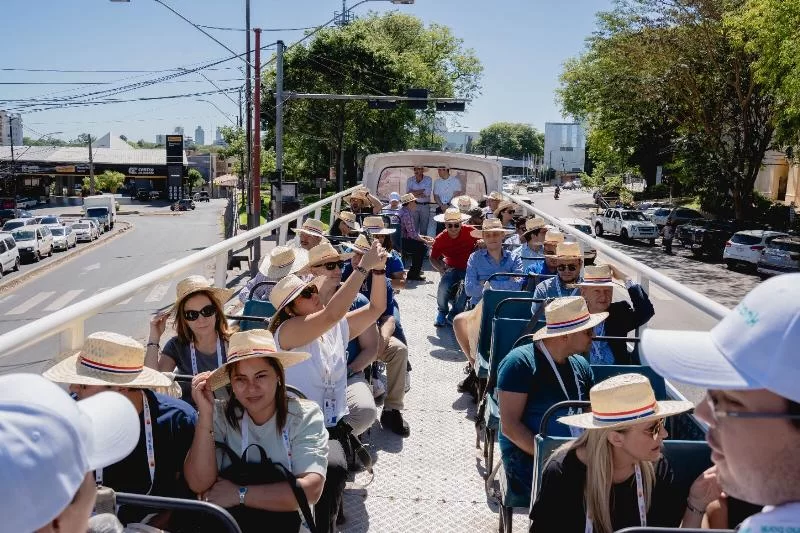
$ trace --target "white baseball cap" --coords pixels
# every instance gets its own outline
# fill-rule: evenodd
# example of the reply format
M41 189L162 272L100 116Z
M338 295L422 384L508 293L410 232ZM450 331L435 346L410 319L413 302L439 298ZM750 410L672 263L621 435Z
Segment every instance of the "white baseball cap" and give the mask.
M35 531L52 521L70 504L88 472L114 464L129 455L138 442L140 425L138 414L130 401L119 393L103 392L81 401L75 401L55 383L35 374L10 374L0 377L0 469L2 480L0 484L0 513L3 531Z
M391 192L389 196L390 203L391 202L400 202L401 200L400 194L397 192Z
M800 274L783 274L767 280L748 293L740 303L710 331L702 332L646 329L642 336L641 348L644 358L658 373L670 379L711 389L730 390L766 389L789 400L800 402L800 318Z

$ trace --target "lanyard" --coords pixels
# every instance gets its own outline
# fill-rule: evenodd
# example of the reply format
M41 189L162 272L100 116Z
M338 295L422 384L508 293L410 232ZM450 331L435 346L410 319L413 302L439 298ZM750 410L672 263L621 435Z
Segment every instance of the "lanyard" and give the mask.
M646 527L647 525L646 507L644 499L644 494L642 476L640 465L637 463L635 466L635 473L637 489L637 500L641 527ZM593 524L587 513L586 520L585 533L593 533Z
M192 375L198 375L198 369L196 351L193 341L190 345L190 353L192 369ZM219 336L217 336L216 346L217 364L217 368L222 367L223 363L221 342Z
M241 443L241 454L245 460L244 456L249 444L249 425L251 420L247 412L245 411L242 418L241 425L242 440ZM292 455L289 438L288 427L284 427L282 434L282 441L289 460L289 470L292 471Z
M155 468L154 440L153 438L152 419L146 394L142 390L144 427L145 431L145 442L149 473L151 482L150 487L146 493L149 494L152 490L154 482ZM98 485L103 485L103 468L95 470L95 478Z
M552 357L543 342L539 341L538 346L545 356L555 374L561 388L565 395L567 400L569 401L570 397L554 361ZM573 369L573 375L577 392L577 400L581 401L582 397L581 390L579 383L578 378ZM572 369L571 363L567 362Z

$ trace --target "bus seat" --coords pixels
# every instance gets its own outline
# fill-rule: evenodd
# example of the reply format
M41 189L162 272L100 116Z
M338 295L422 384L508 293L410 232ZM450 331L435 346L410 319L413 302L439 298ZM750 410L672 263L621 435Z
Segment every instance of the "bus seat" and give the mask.
M663 377L656 373L650 366L638 365L593 365L591 367L595 384L617 375L628 373L637 373L646 376L650 381L654 391L657 400L668 400L665 381Z
M562 445L574 439L569 437L543 436L539 433L535 438L534 472L532 490L532 494L538 495L538 491L540 486L544 468L548 460L555 450Z
M686 528L673 528L651 527L632 527L619 530L615 533L671 533L669 532L678 533L715 533L713 532L722 533L735 533L735 530L725 529L726 530L714 529Z
M679 490L681 495L688 496L690 486L700 474L712 465L710 447L706 441L666 440L663 443L663 453L673 470L675 487Z
M478 378L484 380L488 377L489 369L489 352L491 341L491 321L494 316L495 310L500 302L507 298L518 297L533 297L532 293L527 291L520 291L498 290L488 288L484 291L482 300L483 304L478 332L478 340L476 358L478 365L476 371ZM525 318L525 316L510 317L508 318ZM526 318L530 318L530 310Z

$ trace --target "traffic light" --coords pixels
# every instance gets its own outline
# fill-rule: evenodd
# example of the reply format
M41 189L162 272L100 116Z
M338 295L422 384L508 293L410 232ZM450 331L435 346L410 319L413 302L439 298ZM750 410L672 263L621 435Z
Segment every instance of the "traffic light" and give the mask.
M408 109L422 110L426 110L428 107L429 89L409 89L407 92L407 97L412 98L423 98L427 100L406 101L406 105Z
M397 108L397 101L375 100L368 100L368 106L370 109L385 110L393 110Z
M435 106L437 111L465 112L465 102L436 102Z

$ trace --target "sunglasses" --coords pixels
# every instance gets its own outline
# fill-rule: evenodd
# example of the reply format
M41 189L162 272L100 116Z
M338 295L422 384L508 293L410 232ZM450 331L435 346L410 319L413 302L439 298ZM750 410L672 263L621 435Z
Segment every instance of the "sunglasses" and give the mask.
M447 223L446 226L446 228L451 229L456 229L461 227L461 224L459 223Z
M571 264L563 264L556 267L559 272L562 272L568 270L571 272L573 272L579 269L579 265Z
M183 313L184 319L188 321L194 321L198 319L201 315L204 317L208 317L212 316L216 314L216 309L213 304L209 304L198 311L199 310L185 310Z
M653 440L657 440L657 439L665 425L665 420L664 418L658 420L646 431L651 434Z
M316 286L313 285L305 287L299 294L299 297L306 299L310 299L313 295L318 293L318 290Z
M329 262L325 263L322 265L326 270L331 271L335 270L336 268L343 269L345 265L345 261L337 261L335 262Z

